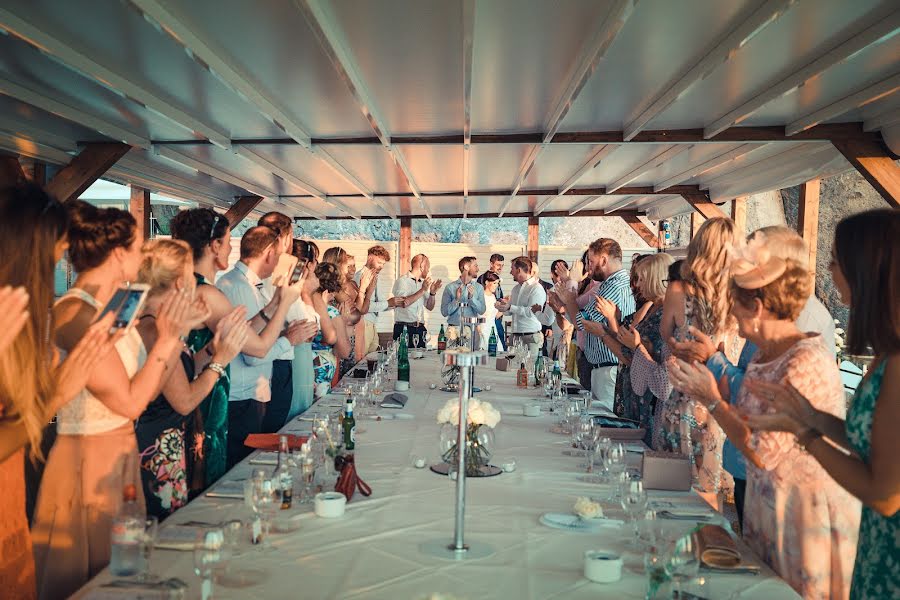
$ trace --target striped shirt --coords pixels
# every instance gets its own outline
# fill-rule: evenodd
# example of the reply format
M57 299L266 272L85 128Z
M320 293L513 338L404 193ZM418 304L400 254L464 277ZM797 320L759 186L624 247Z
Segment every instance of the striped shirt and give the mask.
M618 308L622 318L634 313L636 309L636 304L631 290L629 273L623 269L614 273L601 283L596 294L613 302ZM618 358L606 345L601 342L599 337L585 332L585 347L584 352L587 359L592 365L607 364L618 364ZM606 324L606 320L597 309L595 302L590 302L576 317L576 325L579 330L584 330L583 321L587 320Z

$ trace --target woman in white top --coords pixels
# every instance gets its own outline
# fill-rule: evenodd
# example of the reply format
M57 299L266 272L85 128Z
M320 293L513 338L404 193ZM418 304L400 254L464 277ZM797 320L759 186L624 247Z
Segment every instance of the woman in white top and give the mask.
M498 312L495 306L497 300L495 294L501 278L496 273L490 272L484 273L485 301L486 310L483 315L485 323L479 325L479 334L478 349L487 351L489 339L491 332L495 326L495 319ZM500 352L504 350L503 342L495 332L497 339L497 351Z
M131 328L91 375L84 390L58 412L58 437L48 459L37 503L32 530L39 598L66 598L107 565L110 557L112 520L119 509L125 488L143 504L133 422L160 391L161 384L177 363L182 345L179 337L189 332L191 305L188 295L177 293L162 306L157 317L158 340L148 357L136 330ZM73 288L60 299L54 308L55 343L66 352L75 346L119 285L135 280L141 260L141 242L133 215L117 209L99 209L78 200L66 204L71 220L68 233L70 262L79 274Z

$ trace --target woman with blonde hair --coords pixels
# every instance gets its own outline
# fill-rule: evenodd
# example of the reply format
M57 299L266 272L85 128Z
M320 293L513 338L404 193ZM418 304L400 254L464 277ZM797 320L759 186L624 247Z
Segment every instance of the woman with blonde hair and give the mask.
M160 394L147 406L135 425L144 495L147 503L147 513L162 518L187 503L190 492L204 489L205 473L203 466L203 421L198 407L225 373L225 367L237 356L247 339L249 332L244 307L238 307L221 320L211 343L212 356L204 351L195 357L186 345L181 352L181 368L172 369L164 383ZM157 341L156 320L162 306L171 294L184 291L193 299L196 288L191 247L180 240L160 239L147 242L142 249L143 259L138 272L138 281L150 287L137 328L146 350L151 352Z
M68 217L63 206L37 186L25 185L0 189L0 254L7 259L0 262L0 410L0 562L0 588L7 599L32 599L36 597L35 567L25 506L26 486L24 476L26 445L32 463L42 460L41 441L44 427L60 407L80 391L98 363L111 351L118 337L108 334L113 318L111 314L93 325L60 365L50 338L52 323L49 317L53 296L54 266L66 249Z
M139 481L134 423L154 397L179 358L180 336L187 334L191 324L191 301L185 293L171 294L159 311L156 324L159 338L152 351L146 353L137 330L131 327L89 377L86 386L57 413L58 436L48 459L39 493L32 532L40 598L66 598L107 565L110 557L112 521L122 502L123 492ZM100 209L75 199L65 204L71 221L68 230L69 258L78 275L73 287L57 301L53 311L56 343L63 350L71 350L89 329L98 313L124 282L135 281L142 258L140 238L133 215L118 209ZM143 502L139 486L136 490L139 502Z
M361 317L369 310L371 296L360 292L360 287L354 280L356 269L355 257L340 247L332 247L325 251L322 256L321 262L334 264L337 268L341 287L332 297L331 304L340 311L350 337L351 355L341 361L340 375L342 375L354 366L364 350L364 324Z
M691 338L690 328L694 327L714 340L716 344L724 341L726 353L733 361L737 360L741 343L734 326L728 321L731 302L728 271L729 253L736 241L736 227L731 219L720 217L705 221L688 246L687 256L682 265L682 281L671 284L667 287L661 319L660 330L663 340L675 339L679 341ZM656 440L660 450L681 452L691 458L695 487L700 491L715 495L729 487L729 478L722 467L722 450L725 436L718 424L709 417L705 407L686 394L675 391L659 404L654 424L658 432ZM663 360L668 360L670 355L668 347Z

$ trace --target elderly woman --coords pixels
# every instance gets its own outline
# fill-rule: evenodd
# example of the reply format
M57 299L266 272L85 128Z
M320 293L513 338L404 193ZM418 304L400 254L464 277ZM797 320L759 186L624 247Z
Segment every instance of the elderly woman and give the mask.
M677 361L670 366L670 376L676 388L685 389L694 380L703 378L707 390L694 397L706 403L706 409L751 461L747 468L747 498L744 511L744 538L748 545L805 598L846 598L849 592L859 519L859 503L835 482L803 446L815 438L802 437L799 444L789 432L749 432L720 394L714 378L705 366ZM836 419L843 418L845 402L840 374L820 334L801 333L795 323L812 290L811 274L796 262L771 255L761 239L750 245L742 258L732 263L731 295L734 301L732 311L742 336L759 348L745 370L747 379L790 385L804 395L815 409ZM769 412L769 398L750 384L741 387L734 407L751 417Z

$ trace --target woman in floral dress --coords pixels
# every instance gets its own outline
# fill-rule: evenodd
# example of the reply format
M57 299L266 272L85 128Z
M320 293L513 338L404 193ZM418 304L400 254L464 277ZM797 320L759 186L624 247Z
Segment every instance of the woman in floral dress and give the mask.
M850 595L852 600L900 598L900 463L897 459L900 445L895 428L900 421L900 253L900 213L896 210L875 210L849 217L837 224L830 272L843 301L850 306L847 346L850 355L875 354L869 370L854 394L845 421L841 420L841 412L831 412L817 404L816 388L821 384L821 373L814 373L815 385L813 390L759 381L746 383L775 411L749 419L750 427L763 431L782 431L807 449L807 459L822 467L832 479L863 503Z

